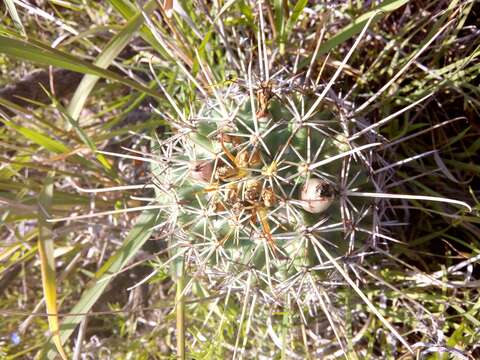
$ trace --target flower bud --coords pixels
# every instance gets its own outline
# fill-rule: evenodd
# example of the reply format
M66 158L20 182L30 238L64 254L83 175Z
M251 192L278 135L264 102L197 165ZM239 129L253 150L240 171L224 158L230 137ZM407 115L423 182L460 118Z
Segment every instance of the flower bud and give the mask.
M305 183L302 188L300 192L300 199L299 203L302 208L307 211L311 213L321 213L328 209L333 202L335 196L333 186L326 181L316 178L309 178Z

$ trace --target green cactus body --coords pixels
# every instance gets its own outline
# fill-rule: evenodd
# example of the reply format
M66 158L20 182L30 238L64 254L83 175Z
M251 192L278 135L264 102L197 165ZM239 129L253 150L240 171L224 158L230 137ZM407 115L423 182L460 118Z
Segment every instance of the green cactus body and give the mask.
M172 224L172 246L175 255L183 242L183 249L192 248L204 264L215 265L224 260L239 270L250 266L263 271L268 267L269 274L281 280L301 270L320 264L323 259L312 250L311 237L323 241L333 254L342 255L348 251L348 226L342 222L340 211L341 185L338 181L342 167L348 160L350 167L359 168L359 164L345 156L316 167L316 163L349 151L350 147L341 131L334 113L327 109L322 110L306 121L302 121L302 110L313 101L299 93L288 94L290 102L286 103L277 96L266 102L258 98L253 101L258 111L252 111L252 102L247 92L243 93L237 87L234 97L225 99L225 104L209 103L191 119L192 131L182 136L173 135L176 140L163 142L158 154L166 154L153 171L154 178L160 182L157 192L158 202L172 205L166 213ZM357 183L366 181L366 176L357 170Z

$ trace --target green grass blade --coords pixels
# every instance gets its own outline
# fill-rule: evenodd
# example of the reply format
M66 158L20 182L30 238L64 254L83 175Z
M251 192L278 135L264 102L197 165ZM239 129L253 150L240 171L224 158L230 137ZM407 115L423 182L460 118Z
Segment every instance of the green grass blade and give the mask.
M26 108L12 102L6 99L2 98L0 98L0 105L1 105L9 109L10 110L15 112L18 113L26 114L32 116L32 117L35 116L34 113Z
M38 244L38 248L40 259L42 279L43 289L47 312L49 314L56 314L48 317L49 328L52 335L51 342L55 345L56 349L62 358L64 360L68 359L60 341L57 303L56 282L56 275L55 268L53 236L51 225L47 221L52 203L53 193L53 178L50 174L45 181L43 190L39 197L38 222L39 229Z
M116 81L139 91L144 92L156 98L163 99L160 95L148 88L126 77L120 75L114 72L94 65L86 61L79 59L74 56L34 40L24 41L16 39L12 39L4 36L0 36L0 52L12 57L22 60L30 61L42 65L51 65L57 67L66 69L77 72L94 75L111 80Z
M10 15L15 25L15 26L22 35L22 36L27 37L27 35L18 13L16 9L15 4L13 0L4 0L5 4Z
M185 335L185 297L184 293L185 287L185 271L183 262L180 276L176 280L176 303L175 307L176 317L176 324L177 346L177 359L182 360L186 360Z
M127 45L133 36L138 30L144 22L144 18L141 12L139 12L134 16L133 16L119 33L109 42L104 50L95 61L94 64L99 67L105 69L109 66L118 55ZM78 86L68 108L68 112L73 119L78 119L81 111L89 95L99 78L99 76L90 74L86 74ZM151 0L144 8L144 12L148 15L156 8L156 0Z
M106 170L110 172L112 168L110 164L105 157L101 154L97 153L97 148L94 142L82 128L79 124L79 121L75 119L68 114L67 110L62 107L57 101L53 99L56 104L56 106L59 110L63 117L67 119L68 123L73 127L77 134L84 144L88 146L88 147L95 155L97 159L102 165Z
M287 30L289 34L290 33L294 25L297 21L300 15L304 9L307 4L308 0L301 0L296 3L291 15L288 20L287 26Z
M17 125L10 121L5 121L0 119L0 121L7 126L15 130L19 133L26 138L50 151L56 153L60 154L69 152L72 150L62 143L47 136L35 130Z
M280 54L284 55L285 49L285 33L286 21L283 7L282 0L274 0L274 10L275 18L274 20L277 39L276 39L279 45Z
M385 14L395 10L406 4L410 0L386 0L374 9L360 16L338 32L338 33L320 46L317 56L327 53L352 37L361 32L368 20L378 12L379 14L375 16L371 23L377 22ZM310 58L303 60L305 64L310 62Z
M146 25L141 26L140 33L142 39L152 46L157 52L157 53L165 58L170 58L160 43L156 39L152 32ZM125 0L109 0L109 2L124 18L128 20L136 15L137 10L129 1Z
M109 0L109 2L123 17L128 19L129 18L134 16L137 9L135 7L131 2L124 0Z
M244 15L248 22L249 26L253 29L255 29L256 25L255 24L255 18L253 14L252 8L248 5L242 0L243 1L239 1L238 4L240 12Z
M102 294L109 283L113 278L114 274L121 270L138 251L145 242L149 239L157 220L158 211L144 211L138 218L136 223L125 239L121 248L113 255L108 260L96 274L96 280L94 284L84 291L81 298L76 305L71 309L71 314L87 313ZM83 315L65 317L60 327L60 335L61 343L64 344L72 334L76 327L84 317ZM57 355L53 342L49 341L43 348L40 353L41 359L55 359Z

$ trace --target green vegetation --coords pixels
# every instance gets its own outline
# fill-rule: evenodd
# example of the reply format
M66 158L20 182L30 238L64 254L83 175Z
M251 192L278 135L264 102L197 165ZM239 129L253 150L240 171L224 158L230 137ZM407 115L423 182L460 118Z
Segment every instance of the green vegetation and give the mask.
M0 358L191 359L475 359L480 357L480 190L479 57L480 53L479 3L471 0L297 1L173 1L141 1L114 0L102 1L7 1L0 6L3 15L0 25Z

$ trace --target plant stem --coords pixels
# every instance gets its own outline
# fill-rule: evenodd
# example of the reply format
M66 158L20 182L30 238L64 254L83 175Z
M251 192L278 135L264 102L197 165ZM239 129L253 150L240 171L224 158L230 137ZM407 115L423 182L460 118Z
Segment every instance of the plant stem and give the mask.
M176 312L176 319L177 341L177 359L182 360L186 360L185 353L185 298L183 292L185 285L185 281L184 266L183 261L181 265L181 270L179 275L177 279L176 302L175 310Z

